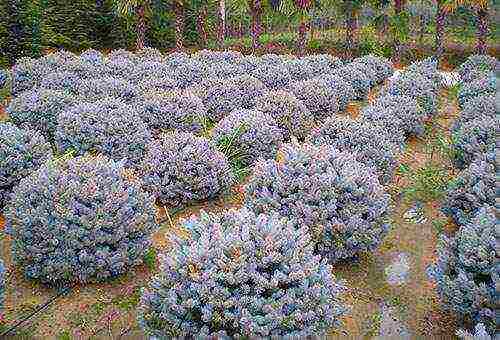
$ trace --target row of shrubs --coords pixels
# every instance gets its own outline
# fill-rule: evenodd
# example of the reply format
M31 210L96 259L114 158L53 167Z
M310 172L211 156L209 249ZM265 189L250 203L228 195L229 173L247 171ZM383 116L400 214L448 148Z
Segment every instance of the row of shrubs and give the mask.
M450 186L442 206L442 211L454 220L459 229L452 237L442 236L438 248L439 258L433 269L433 276L437 283L438 292L446 308L455 312L466 325L476 324L475 329L477 338L484 339L495 333L498 319L498 289L500 282L500 275L498 241L498 224L496 199L498 195L497 181L498 177L498 164L496 159L497 137L500 132L498 117L498 108L495 102L496 86L500 63L495 58L487 56L471 56L459 69L461 81L458 98L461 111L459 117L452 127L452 145L455 165L461 170L456 179ZM472 336L466 331L460 331L461 336Z

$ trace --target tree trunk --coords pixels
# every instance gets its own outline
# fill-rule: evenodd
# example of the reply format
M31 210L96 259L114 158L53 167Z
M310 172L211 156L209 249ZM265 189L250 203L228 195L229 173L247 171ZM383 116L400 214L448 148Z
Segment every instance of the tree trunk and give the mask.
M347 33L346 40L346 47L349 48L355 48L356 46L356 40L357 22L357 18L356 14L352 8L348 10L348 16L346 22L346 29Z
M174 8L175 14L175 37L176 49L178 50L182 50L183 46L183 39L184 17L184 7L183 0L176 0L175 5L174 3L175 9Z
M261 32L261 21L262 9L260 0L249 0L249 4L252 20L252 48L253 52L255 52L259 46L259 39Z
M219 23L217 39L219 48L222 49L224 48L224 42L226 34L225 10L225 0L219 0Z
M144 49L145 39L145 33L146 29L145 20L145 4L143 3L137 7L137 29L136 46L136 50L140 50Z
M207 10L207 6L204 2L201 6L197 20L197 26L202 45L205 47L207 46L208 38L206 27Z
M395 0L394 6L395 8L395 15L397 16L402 15L405 5L405 0ZM402 42L399 41L399 39L394 39L395 47L395 51L394 53L395 59L399 61L400 58L402 53L403 45L402 47Z
M298 43L297 50L298 48L297 55L302 57L305 53L306 45L307 27L307 23L303 20L302 20L299 26L299 32L298 30L299 35L298 39Z
M478 9L477 18L478 27L477 28L477 36L478 40L477 44L478 54L487 54L487 38L489 29L488 26L488 10L486 7Z
M436 54L439 59L442 56L443 52L444 25L445 21L446 13L443 7L443 0L437 0L437 5L436 20L435 24L436 28L436 34L435 38L436 50Z

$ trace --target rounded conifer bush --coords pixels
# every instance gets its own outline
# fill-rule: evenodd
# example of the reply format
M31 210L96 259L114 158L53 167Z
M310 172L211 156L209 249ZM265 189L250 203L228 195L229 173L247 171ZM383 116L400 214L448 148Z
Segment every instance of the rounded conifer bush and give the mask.
M483 95L496 95L497 88L497 78L492 74L486 74L470 82L462 84L458 92L458 102L460 107L464 107L467 102L468 101L478 96Z
M312 68L314 76L319 76L323 74L326 74L337 68L342 67L343 63L340 59L334 56L327 54L315 54L311 55L303 56L302 60L308 64L310 68Z
M315 243L315 251L333 262L354 257L361 252L375 249L387 233L389 226L387 222L390 196L385 192L376 175L363 164L359 162L349 153L339 151L330 145L313 145L308 143L300 145L285 144L280 150L277 159L257 162L254 167L253 174L245 188L245 205L257 213L267 213L275 211L297 223L308 227Z
M490 153L495 153L498 141L497 137L500 132L500 124L498 119L490 117L477 117L479 118L461 124L455 125L453 127L451 139L451 146L453 151L453 159L455 166L462 169L466 167L477 158Z
M339 296L345 288L333 279L330 265L313 253L313 246L307 228L293 223L276 215L257 215L246 209L226 211L218 215L201 212L199 217L194 216L182 225L192 234L188 240L173 239L171 248L160 260L160 270L143 292L139 307L139 323L147 335L160 339L185 338L208 338L237 339L246 337L263 339L280 338L304 338L323 335L340 326L340 318L347 310L339 301Z
M252 76L260 80L267 88L272 89L283 89L292 81L292 77L286 67L285 67L280 63L276 64L265 62L261 62L251 73Z
M76 92L76 88L80 80L79 76L77 74L70 72L58 72L49 74L42 79L40 86L42 88L54 90L68 91L69 93L73 94Z
M383 82L386 79L393 75L394 71L394 67L390 60L386 58L372 55L366 55L359 58L354 59L354 62L364 64L371 68L375 72L376 78L376 82L379 83Z
M341 97L340 93L324 80L315 78L303 81L293 82L288 85L288 90L297 98L301 100L312 113L316 120L321 120L341 111Z
M404 140L402 135L389 131L383 126L375 124L371 122L359 121L346 117L333 116L327 119L318 127L313 130L309 138L310 141L315 144L329 144L341 151L352 153L358 161L370 168L378 174L379 179L382 184L386 184L392 179L395 170L398 164L397 156L402 149Z
M161 135L159 139L155 140L150 143L142 165L143 178L145 191L153 193L159 204L169 207L181 207L193 202L207 200L218 196L228 190L234 181L232 171L224 155L213 147L207 139L188 133L175 131Z
M450 184L444 201L442 205L442 211L449 216L459 225L463 225L469 223L483 205L487 205L494 206L496 197L496 176L495 165L488 162L482 159L478 159L472 163L464 170L459 174L457 179Z
M500 269L498 265L499 252L497 247L498 237L496 209L490 206L483 206L477 213L471 222L461 227L453 237L442 236L438 245L438 261L431 271L431 275L437 283L437 291L445 308L454 312L467 324L482 322L491 334L495 332L497 319L498 299L497 290L500 283Z
M58 115L69 107L73 105L76 101L74 97L62 91L44 89L26 91L11 100L6 110L9 117L14 124L36 130L41 132L45 137L52 138L56 127Z
M137 99L139 95L139 91L137 87L127 80L121 78L107 77L95 79L83 79L76 87L76 94L83 100L92 102L108 98L116 98L127 102L131 102Z
M155 217L153 198L141 189L140 182L125 172L123 165L103 157L79 157L68 160L64 159L49 161L28 177L23 179L15 189L11 200L6 208L6 230L13 240L11 247L13 260L23 271L28 278L55 285L71 282L81 282L98 281L125 273L131 267L142 263L142 259L151 247L151 235L158 227Z
M152 138L147 126L141 119L139 113L129 106L117 100L108 99L91 103L82 102L61 113L58 118L58 123L55 134L55 143L57 149L61 154L73 149L79 155L83 155L88 152L96 152L104 155L116 161L125 160L128 167L137 167L145 154L147 145Z
M281 128L272 117L256 110L235 110L228 116L219 122L212 131L212 143L227 156L231 162L235 162L242 166L247 166L251 165L259 158L269 159L275 157L278 149L285 139L286 135L286 131Z
M138 105L141 112L141 117L151 130L156 133L166 130L176 129L181 131L197 133L203 129L203 124L206 120L208 116L207 111L200 98L190 93L185 93L177 91L158 94L153 94L145 97Z
M43 136L37 132L32 130L23 130L8 122L0 122L0 212L6 204L13 188L24 178L37 169L47 160L52 156L52 152L50 144L46 142Z
M482 95L479 95L470 99L464 104L459 117L454 123L454 127L458 126L466 122L483 117L495 118L498 113L498 107L495 101L495 96L490 94L486 94Z
M472 55L468 57L468 59L458 68L458 72L463 83L471 82L475 79L479 72L483 73L486 72L494 72L500 69L500 64L496 58L492 56L486 55Z
M258 98L255 105L255 109L274 118L277 125L283 129L286 133L285 139L288 140L290 136L295 136L302 139L310 132L314 125L314 119L311 113L307 108L302 101L298 100L293 94L282 90L276 90L274 91L270 91Z
M407 136L413 135L420 136L424 134L424 122L426 117L425 113L420 107L416 99L405 95L386 95L378 98L373 102L361 110L360 117L368 122L375 122L388 127L398 133L402 131Z
M5 278L6 274L5 267L2 260L0 258L0 320L2 319L3 309L5 297Z

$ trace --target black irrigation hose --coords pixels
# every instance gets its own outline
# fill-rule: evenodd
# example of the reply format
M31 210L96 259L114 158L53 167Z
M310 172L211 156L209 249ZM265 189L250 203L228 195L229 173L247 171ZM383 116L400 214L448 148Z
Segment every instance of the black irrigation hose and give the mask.
M32 312L29 315L18 321L16 323L1 334L0 335L0 339L5 337L17 329L21 325L33 318L33 317L46 309L58 299L62 296L70 292L78 284L73 284L73 285L62 288L59 292L47 301L39 306Z

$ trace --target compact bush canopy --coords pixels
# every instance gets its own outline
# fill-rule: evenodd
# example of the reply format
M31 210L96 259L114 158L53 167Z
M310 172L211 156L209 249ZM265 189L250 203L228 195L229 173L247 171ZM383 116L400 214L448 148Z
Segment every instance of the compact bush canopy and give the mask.
M47 138L52 139L54 134L57 122L57 118L59 114L75 103L74 97L62 91L42 89L36 90L28 90L13 98L7 107L6 111L12 123L41 132Z
M52 156L52 152L50 144L38 132L31 130L23 130L8 122L0 122L0 213L8 200L12 189L24 178L39 167Z
M458 92L458 101L460 108L464 107L467 102L475 97L482 95L496 95L497 78L491 73L489 74L485 74L469 82L462 84Z
M227 191L234 182L234 177L225 156L209 143L207 139L183 132L175 131L161 135L159 139L151 142L148 147L142 166L144 188L149 192L153 193L159 203L168 207L182 207L192 202L211 199Z
M2 318L1 316L3 311L5 296L5 278L6 274L5 267L2 260L0 258L0 319Z
M140 264L151 246L151 235L157 228L153 198L141 189L140 182L125 172L123 164L101 157L79 157L69 160L64 159L47 162L31 175L23 179L15 189L11 200L6 209L6 231L12 238L11 250L14 262L21 267L28 278L56 285L72 282L85 282L109 278L126 272L130 267Z
M385 126L396 134L403 132L406 136L421 136L425 133L424 126L424 122L426 117L425 113L420 107L416 99L405 95L384 95L379 97L372 103L361 110L360 117L365 121L379 124Z
M282 90L277 90L273 91L269 91L256 100L255 110L260 111L274 118L276 124L286 132L285 140L288 140L290 136L295 136L299 138L304 138L310 131L314 125L314 119L311 113L301 100L297 99L293 94Z
M496 289L500 281L500 275L498 265L498 248L494 246L497 238L497 220L495 208L490 206L483 206L471 222L461 227L454 237L442 236L438 248L439 258L433 270L433 276L436 281L439 295L446 308L455 312L467 323L484 323L489 332L494 333L496 326L497 296Z
M491 94L482 94L484 95L479 95L468 100L463 106L460 112L460 116L455 121L452 127L454 129L461 125L461 124L485 117L491 118L495 118L498 113L498 109L495 102L495 96Z
M404 139L401 133L395 133L386 129L382 126L369 122L359 121L346 117L333 116L327 119L320 125L314 129L308 139L311 142L318 145L327 144L334 146L338 150L352 153L357 160L373 170L377 174L379 179L382 184L386 184L392 179L395 169L398 164L397 157L403 146Z
M495 72L500 70L500 63L495 57L487 55L470 55L467 59L458 69L461 80L464 84L473 81L479 75L486 73Z
M127 102L131 102L137 99L139 95L139 91L137 87L130 82L122 78L104 77L105 78L93 79L86 79L81 81L77 86L76 93L82 100L89 101L93 101L105 99L109 97L119 99Z
M314 255L310 235L306 227L281 218L277 215L256 215L246 209L225 211L219 215L202 213L184 222L182 226L192 233L187 240L173 239L171 248L160 260L160 272L143 292L139 308L139 323L147 335L158 339L210 337L225 339L233 339L246 337L268 339L279 337L289 338L326 335L331 330L340 326L339 319L347 310L339 301L339 294L345 289L333 279L330 266L318 256Z
M228 116L219 122L213 129L211 138L213 145L223 152L233 163L236 162L242 166L251 166L258 158L269 159L274 158L279 147L284 141L286 137L286 130L281 128L274 118L262 112L255 110L235 110Z
M292 81L292 77L287 68L280 64L280 62L276 64L268 63L259 63L257 67L251 71L251 75L256 78L260 80L267 88L275 90L278 89L284 89Z
M495 153L495 150L497 141L496 136L498 136L500 129L500 124L498 119L490 117L477 117L479 118L454 126L452 130L452 141L451 145L453 152L453 160L455 165L462 169L468 166L475 159L479 157L483 157L488 154Z
M357 58L352 62L365 64L373 70L376 76L376 83L382 83L386 79L393 75L394 71L394 67L390 60L386 58L372 55L367 55L362 57Z
M83 155L88 152L96 152L107 156L117 161L124 159L127 167L137 167L141 161L146 151L146 146L152 138L146 124L140 119L140 111L134 111L133 107L128 106L119 100L113 99L107 99L90 103L82 102L61 113L58 118L55 136L55 142L58 152L63 153L71 149L76 151L77 155Z
M175 129L181 131L197 133L203 129L203 125L208 118L208 113L200 98L188 92L172 91L174 92L156 93L145 96L144 100L138 103L137 108L141 111L140 115L143 120L153 132L157 133L162 131Z
M315 244L315 251L333 261L351 258L361 252L375 249L387 233L389 226L387 222L389 200L390 196L384 191L375 174L358 161L349 153L340 151L329 145L314 145L305 143L301 145L285 144L280 150L277 160L260 161L255 164L253 174L245 188L245 205L257 213L267 213L275 211L301 225L306 225L313 236Z
M495 165L489 163L482 159L478 159L469 165L466 169L461 172L456 180L450 184L446 197L442 205L443 212L454 219L457 224L462 225L469 223L471 219L475 216L480 208L485 205L494 206L496 197L496 176Z

